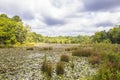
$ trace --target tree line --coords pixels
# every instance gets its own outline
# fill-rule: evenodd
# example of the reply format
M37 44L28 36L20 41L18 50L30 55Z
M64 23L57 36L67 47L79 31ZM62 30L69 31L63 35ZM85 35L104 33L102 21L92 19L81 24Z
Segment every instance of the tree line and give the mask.
M5 14L0 14L0 45L2 44L7 45L21 43L19 44L26 43L36 42L47 43L58 43L62 44L75 43L102 43L100 42L105 43L120 43L120 26L117 26L113 28L108 31L103 30L105 31L96 32L94 35L90 36L84 36L80 35L76 36L55 36L57 37L44 36L31 31L30 26L26 25L23 24L22 19L18 16L16 15L11 18L9 17Z
M93 42L99 42L97 43L103 42L116 43L120 44L120 25L119 25L115 27L106 32L104 29L104 31L96 32L93 36Z

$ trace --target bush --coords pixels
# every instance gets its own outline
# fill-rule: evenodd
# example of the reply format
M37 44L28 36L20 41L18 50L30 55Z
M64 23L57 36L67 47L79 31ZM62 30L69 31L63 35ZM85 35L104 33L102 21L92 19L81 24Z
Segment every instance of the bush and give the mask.
M97 80L95 79L100 80L120 80L120 54L111 53L107 53L109 54L105 54L104 56L101 56L105 58L103 62L102 60L103 63L100 65L99 71L98 69L98 74L93 77L94 79L92 80Z
M69 55L64 54L62 55L61 56L60 60L65 62L69 62L70 58Z
M95 79L100 80L120 80L120 71L117 71L113 68L107 67L106 64L102 64L99 70L98 69L98 74L94 76L94 79L92 80L97 80Z
M118 54L108 54L108 61L107 62L111 64L111 67L115 68L119 70L120 70L120 55Z
M58 62L56 68L56 72L58 75L63 74L64 74L64 67L65 69L64 64L63 62Z
M49 61L44 61L42 64L42 68L41 68L43 72L45 72L49 75L47 76L52 76L53 66L52 68L52 63Z
M87 57L91 56L91 54L95 53L90 49L79 49L81 50L76 50L72 52L72 56L79 56L82 57L80 56Z

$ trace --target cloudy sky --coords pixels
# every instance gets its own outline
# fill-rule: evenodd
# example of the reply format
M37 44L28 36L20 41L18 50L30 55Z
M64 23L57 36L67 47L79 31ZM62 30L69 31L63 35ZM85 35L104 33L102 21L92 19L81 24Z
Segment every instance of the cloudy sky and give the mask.
M104 30L108 30L114 26L120 24L120 0L0 0L0 13L3 13L7 14L12 17L12 16L17 15L21 17L24 23L30 25L32 30L33 31L41 34L50 36L67 35L91 35L95 33L93 32Z

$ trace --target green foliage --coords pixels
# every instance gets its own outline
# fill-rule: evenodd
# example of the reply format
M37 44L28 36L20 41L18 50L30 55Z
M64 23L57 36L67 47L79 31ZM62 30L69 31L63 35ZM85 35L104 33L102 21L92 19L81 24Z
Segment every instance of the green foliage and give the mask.
M86 44L97 43L102 43L100 42L105 43L120 43L120 27L118 26L119 27L114 27L114 28L109 30L108 32L104 31L96 32L95 35L91 36L80 36L82 35L74 36L59 36L53 37L47 36L43 36L40 34L38 34L34 32L29 32L31 31L28 32L26 41L29 42L36 42L51 43L55 43L66 44L73 43L71 44L80 43Z
M15 22L19 22L22 21L19 16L16 15L12 17L12 20L17 21Z
M60 61L69 62L70 58L69 56L70 55L62 54L60 58Z
M64 69L65 67L63 62L58 62L56 67L56 71L58 75L60 75L64 74Z
M34 42L38 43L36 42L49 43L56 43L65 44L74 43L72 44L78 43L82 43L86 44L95 43L120 43L120 26L114 27L114 28L109 30L108 32L104 31L96 32L95 35L91 36L80 36L82 35L74 36L57 36L55 37L43 36L40 34L36 34L38 33L32 32L30 31L30 27L28 25L24 26L22 21L20 17L16 15L11 18L10 18L5 14L0 14L0 44L7 44L7 45L11 44L15 44L19 42L19 43L28 42L28 43L30 42Z
M100 80L120 80L120 71L116 70L114 69L116 68L111 68L108 66L105 65L107 64L102 64L99 70L97 75L95 76L93 80L97 80L95 79Z
M107 33L104 29L104 31L97 32L92 36L80 36L82 35L74 36L57 36L55 37L43 36L39 34L37 34L34 32L29 32L29 34L27 36L27 41L30 42L36 42L51 43L55 43L66 44L73 43L71 44L80 43L86 44L97 43L102 43L100 42L105 43L120 43L120 26L116 27L112 28L114 29L110 29Z
M106 62L109 62L111 65L111 67L115 68L120 71L120 54L108 54L107 57L108 57L108 61ZM110 67L110 66L109 65L109 67Z
M26 35L27 35L26 40L26 42L37 42L35 43L39 42L43 42L43 36L40 34L36 34L35 32L31 32L28 26L28 31Z
M9 17L5 14L0 14L0 17L7 18Z
M107 33L106 31L102 31L100 32L96 32L94 36L94 41L101 42L102 42L108 38Z
M0 44L5 44L6 45L13 44L18 43L16 42L23 43L24 42L26 38L26 34L27 32L26 28L23 24L22 22L17 22L13 20L12 19L7 17L7 15L3 14L1 14L0 17Z
M52 37L44 36L42 40L43 40L44 43L56 43L65 44L74 43L72 44L77 43L91 43L92 42L92 38L89 36L82 36L78 35L80 36L62 36Z
M93 34L93 42L98 42L98 43L102 42L107 43L120 43L120 25L118 26L117 26L111 29L107 32L106 31L96 32L94 36Z
M97 60L98 59L99 60L100 58L100 64L98 72L93 78L92 80L97 80L95 79L100 80L120 80L120 56L118 48L116 53L116 49L114 52L115 45L111 44L100 44L98 45L94 45L94 46L96 49L97 53L101 53L99 55L95 55L93 56L98 56ZM93 63L94 61L94 60L92 61ZM100 56L102 57L99 57ZM96 61L96 58L95 60Z
M109 30L108 33L109 39L110 39L112 43L119 43L120 45L120 24L119 26Z

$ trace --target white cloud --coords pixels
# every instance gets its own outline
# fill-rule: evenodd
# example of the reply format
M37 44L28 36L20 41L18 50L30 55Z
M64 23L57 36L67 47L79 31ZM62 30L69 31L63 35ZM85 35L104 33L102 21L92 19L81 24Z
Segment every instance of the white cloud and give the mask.
M41 34L46 35L54 36L59 35L80 35L78 34L86 35L90 35L97 31L105 30L109 30L111 27L120 23L120 7L116 7L115 9L112 8L114 12L112 12L108 10L104 12L102 11L97 11L83 10L87 7L83 4L85 4L83 0L11 0L0 0L0 11L1 13L5 13L11 16L18 15L22 18L25 24L29 24L32 28L32 31L34 31ZM94 10L98 9L96 5L96 9Z

